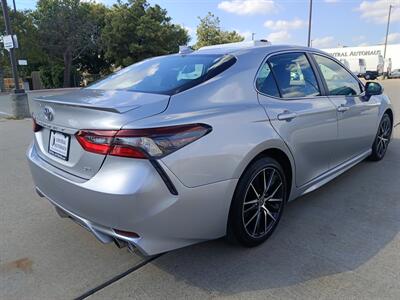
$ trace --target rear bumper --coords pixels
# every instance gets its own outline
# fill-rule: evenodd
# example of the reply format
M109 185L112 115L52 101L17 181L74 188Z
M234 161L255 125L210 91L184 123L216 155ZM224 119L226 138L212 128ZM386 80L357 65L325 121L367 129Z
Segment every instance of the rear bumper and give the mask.
M27 155L33 179L37 190L64 214L69 216L92 232L103 243L111 242L115 239L122 240L136 247L144 254L151 255L167 251L205 240L217 238L225 235L228 214L230 204L237 180L229 180L193 188L186 188L161 162L161 166L178 191L178 195L172 195L160 175L149 161L115 157L107 157L100 171L89 180L83 180L72 176L52 166L38 156L34 145L30 145ZM127 238L116 233L113 229L138 233L139 238Z

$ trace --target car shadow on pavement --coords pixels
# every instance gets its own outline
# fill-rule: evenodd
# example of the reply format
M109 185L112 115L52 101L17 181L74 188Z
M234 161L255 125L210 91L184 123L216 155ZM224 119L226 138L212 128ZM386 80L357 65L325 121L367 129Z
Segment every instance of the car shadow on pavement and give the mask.
M399 180L400 176L400 139L393 139L384 160L377 163L367 161L363 162L320 189L288 204L281 222L273 236L264 244L255 248L248 249L226 243L223 239L204 243L170 252L153 262L155 266L175 277L175 279L204 290L228 295L242 292L289 286L328 275L354 270L366 263L390 242L400 230Z

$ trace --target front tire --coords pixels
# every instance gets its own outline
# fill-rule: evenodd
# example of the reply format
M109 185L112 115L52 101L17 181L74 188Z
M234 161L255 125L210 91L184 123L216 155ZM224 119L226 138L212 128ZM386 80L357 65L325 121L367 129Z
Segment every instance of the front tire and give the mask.
M243 246L252 247L259 245L269 238L274 231L280 221L287 198L287 184L283 169L277 161L268 157L264 157L257 160L250 165L239 180L232 202L228 222L228 237L237 241Z
M372 147L372 152L369 158L369 159L373 161L377 161L381 160L385 156L390 140L392 132L392 122L388 114L386 112L383 116L379 125L375 140Z

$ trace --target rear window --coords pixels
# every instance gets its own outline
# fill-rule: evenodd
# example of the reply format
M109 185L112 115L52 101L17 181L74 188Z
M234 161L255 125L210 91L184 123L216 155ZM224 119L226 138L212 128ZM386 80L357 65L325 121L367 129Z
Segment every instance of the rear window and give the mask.
M175 55L152 58L132 65L112 74L106 78L99 81L87 87L91 89L118 90L124 90L171 95L188 89L201 83L211 78L224 71L236 62L236 58L231 55L199 55Z

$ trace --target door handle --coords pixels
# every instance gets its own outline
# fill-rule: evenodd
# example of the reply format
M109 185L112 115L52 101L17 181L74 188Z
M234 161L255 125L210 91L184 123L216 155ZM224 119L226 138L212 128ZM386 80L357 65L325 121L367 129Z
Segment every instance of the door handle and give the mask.
M337 107L337 111L340 112L345 112L349 110L350 108L350 107L342 105L341 105Z
M277 115L277 119L280 120L284 120L289 121L297 117L297 114L293 112L288 111L284 111L283 113Z

